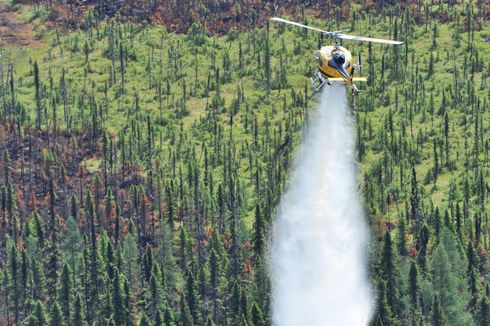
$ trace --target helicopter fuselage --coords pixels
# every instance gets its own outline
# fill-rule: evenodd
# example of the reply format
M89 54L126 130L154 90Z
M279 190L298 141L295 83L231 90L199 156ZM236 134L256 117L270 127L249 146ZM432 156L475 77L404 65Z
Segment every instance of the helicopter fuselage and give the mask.
M324 46L316 53L319 71L323 76L325 78L342 78L349 82L349 78L350 80L353 65L351 52L345 48L340 46L337 47L333 46ZM334 58L334 54L338 55L339 53L343 54L345 59L343 63L341 62L337 62Z
M311 80L314 91L318 93L324 84L332 85L333 84L343 84L350 85L353 89L355 93L359 91L353 82L356 81L366 81L366 79L361 77L355 78L353 77L354 71L354 65L352 62L352 55L350 51L343 47L336 45L331 45L329 46L325 46L316 52L316 57L318 68L318 70L315 75Z

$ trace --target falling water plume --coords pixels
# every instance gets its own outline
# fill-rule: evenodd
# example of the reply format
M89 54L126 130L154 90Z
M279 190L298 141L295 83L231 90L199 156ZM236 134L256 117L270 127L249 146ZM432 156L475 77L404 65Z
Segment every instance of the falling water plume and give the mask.
M324 86L318 109L304 137L304 141L299 150L288 188L281 201L273 230L272 247L273 326L345 326L367 325L373 309L372 292L368 277L368 255L369 233L358 196L355 160L355 144L353 134L353 116L348 107L345 86Z

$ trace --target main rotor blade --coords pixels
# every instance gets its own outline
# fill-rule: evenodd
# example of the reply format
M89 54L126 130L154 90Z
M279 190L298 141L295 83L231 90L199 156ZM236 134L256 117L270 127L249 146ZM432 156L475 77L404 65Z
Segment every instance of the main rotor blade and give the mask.
M365 37L350 35L343 34L339 34L338 37L342 39L353 40L370 42L377 43L389 44L396 45L400 45L404 43L405 42L390 40L380 39Z
M323 33L330 33L330 32L320 29L312 27L298 23L284 19L277 17L273 17L269 19L271 20L280 22L297 26L308 29Z

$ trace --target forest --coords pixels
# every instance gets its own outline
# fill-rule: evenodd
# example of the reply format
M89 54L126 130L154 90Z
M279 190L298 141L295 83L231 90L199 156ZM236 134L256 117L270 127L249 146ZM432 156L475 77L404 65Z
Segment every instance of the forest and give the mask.
M371 231L369 268L376 304L371 325L490 325L490 202L490 5L487 1L431 0L399 1L344 0L308 1L224 1L0 0L0 325L183 325L267 325L271 324L270 233L278 204L286 187L297 149L317 101L309 81L316 68L314 51L331 40L306 30L269 24L267 17L277 15L330 30L348 28L358 35L398 39L405 42L400 48L345 41L344 45L364 59L362 73L369 81L356 97L354 112L360 195Z

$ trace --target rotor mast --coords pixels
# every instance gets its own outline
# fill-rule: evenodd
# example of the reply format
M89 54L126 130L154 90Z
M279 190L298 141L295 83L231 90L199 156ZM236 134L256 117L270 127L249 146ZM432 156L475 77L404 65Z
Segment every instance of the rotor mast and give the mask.
M336 31L330 32L324 32L323 35L332 36L334 40L334 48L337 49L339 48L340 44L340 38L341 33L345 32L349 32L351 30L347 29L345 30Z

